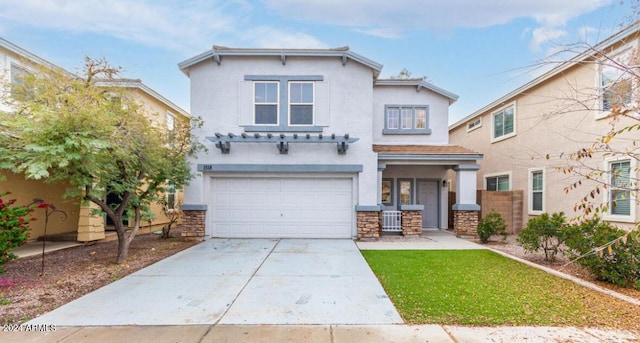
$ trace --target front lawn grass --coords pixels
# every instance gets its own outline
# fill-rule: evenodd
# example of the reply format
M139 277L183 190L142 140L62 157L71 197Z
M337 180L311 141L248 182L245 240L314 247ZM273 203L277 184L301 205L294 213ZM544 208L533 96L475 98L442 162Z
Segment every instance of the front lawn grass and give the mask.
M589 289L485 250L422 250L366 251L362 253L405 321L414 324L510 325L596 326L621 328L637 331L640 327L640 307L625 302Z

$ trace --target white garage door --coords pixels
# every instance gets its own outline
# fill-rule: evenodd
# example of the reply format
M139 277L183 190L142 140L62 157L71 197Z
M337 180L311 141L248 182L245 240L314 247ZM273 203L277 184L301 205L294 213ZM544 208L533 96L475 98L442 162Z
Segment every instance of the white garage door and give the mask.
M297 238L351 238L353 206L352 195L352 178L212 178L213 237Z

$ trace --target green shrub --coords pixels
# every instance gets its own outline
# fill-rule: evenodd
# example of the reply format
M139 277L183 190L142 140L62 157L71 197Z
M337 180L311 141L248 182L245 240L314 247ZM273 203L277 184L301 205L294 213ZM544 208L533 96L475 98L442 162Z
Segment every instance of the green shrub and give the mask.
M569 227L565 243L570 249L567 253L570 259L577 259L576 263L590 270L597 279L625 287L640 289L640 238L637 233L628 235L626 239L620 239L628 232L603 221L598 218Z
M506 225L504 220L500 214L493 209L489 214L480 220L477 229L477 233L480 239L481 243L487 243L492 235L499 234L503 236L503 239L506 239Z
M28 224L31 219L28 215L33 211L33 206L15 206L16 199L12 199L6 200L2 198L10 193L0 193L0 274L4 273L4 265L11 260L17 258L16 254L11 253L11 250L24 244L29 236L29 229Z
M527 252L532 252L541 250L544 252L546 261L551 261L555 260L556 256L565 237L563 230L566 220L563 212L558 213L553 213L550 217L548 213L544 213L539 216L528 221L527 225L518 236L517 240Z

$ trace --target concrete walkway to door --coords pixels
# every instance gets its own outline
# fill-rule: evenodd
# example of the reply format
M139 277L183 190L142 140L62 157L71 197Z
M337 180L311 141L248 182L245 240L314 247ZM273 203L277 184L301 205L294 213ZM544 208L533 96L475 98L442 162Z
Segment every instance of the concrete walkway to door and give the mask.
M310 239L211 239L110 284L29 322L29 324L52 324L59 327L84 326L218 324L397 324L403 321L352 240Z

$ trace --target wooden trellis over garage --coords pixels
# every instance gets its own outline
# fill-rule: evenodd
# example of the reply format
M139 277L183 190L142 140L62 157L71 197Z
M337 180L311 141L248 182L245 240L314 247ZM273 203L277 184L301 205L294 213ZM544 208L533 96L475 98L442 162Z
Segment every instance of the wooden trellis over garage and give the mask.
M332 143L337 145L337 150L338 154L342 155L346 154L349 143L353 143L359 140L359 138L350 137L348 133L341 136L334 134L327 136L320 134L315 135L307 134L297 134L287 135L283 133L277 134L268 133L264 135L257 133L252 134L242 133L238 135L231 133L225 135L216 132L214 136L205 137L208 140L214 142L216 147L220 149L222 154L230 154L231 143L274 143L281 154L287 154L288 152L290 143Z

